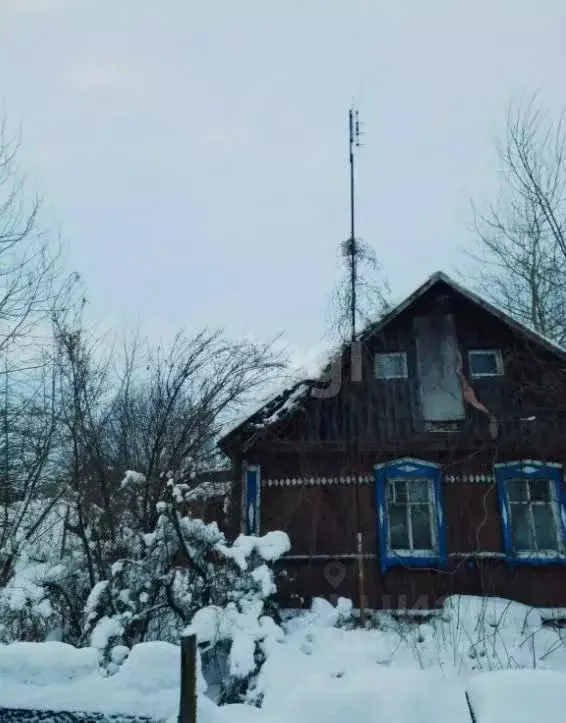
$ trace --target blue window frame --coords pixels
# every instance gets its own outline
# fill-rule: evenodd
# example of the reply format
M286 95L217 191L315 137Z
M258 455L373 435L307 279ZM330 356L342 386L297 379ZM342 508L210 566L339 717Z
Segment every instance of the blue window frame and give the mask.
M260 467L257 465L245 465L244 469L244 473L242 501L243 532L248 535L258 535L260 530Z
M405 458L377 465L375 471L377 510L378 550L381 568L384 573L391 566L430 567L441 567L447 558L444 523L441 500L441 479L439 467L427 461Z
M566 503L562 479L562 465L528 460L494 464L503 543L503 549L509 562L513 564L566 564Z

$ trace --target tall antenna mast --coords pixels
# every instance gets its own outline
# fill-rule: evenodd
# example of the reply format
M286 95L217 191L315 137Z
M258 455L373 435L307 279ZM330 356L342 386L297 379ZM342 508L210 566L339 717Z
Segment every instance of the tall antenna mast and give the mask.
M357 298L357 265L359 248L355 233L355 151L360 145L360 127L358 110L351 107L349 111L349 153L350 175L350 236L344 245L345 256L349 258L350 282L350 311L352 364L354 356L355 351L356 333ZM364 543L360 513L359 487L357 483L354 487L354 505L357 529L356 540L356 549L358 586L360 610L360 625L365 628L366 614L366 604L364 570ZM357 440L352 440L351 454L352 470L358 462Z
M350 236L347 243L347 253L349 257L350 269L350 304L351 340L355 342L356 334L356 321L357 301L356 297L357 277L357 264L358 246L355 234L355 149L360 146L360 135L359 114L357 109L350 108L349 113L349 153L350 175Z

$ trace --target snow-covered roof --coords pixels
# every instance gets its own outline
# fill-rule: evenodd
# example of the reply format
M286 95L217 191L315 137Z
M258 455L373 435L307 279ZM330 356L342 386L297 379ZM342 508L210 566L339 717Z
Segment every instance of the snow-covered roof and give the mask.
M304 380L283 391L264 405L257 411L223 437L218 444L223 449L227 440L234 437L246 436L248 445L265 429L272 426L288 416L293 411L300 407L307 397L317 380Z
M550 339L514 319L504 311L455 281L441 270L431 275L426 281L394 308L374 323L367 326L358 337L360 341L366 341L386 327L437 284L443 283L471 302L497 318L518 334L524 336L566 362L566 350ZM302 406L313 388L322 383L323 379L305 379L285 390L271 400L229 432L221 439L219 444L222 449L226 449L228 440L235 438L242 438L247 448L266 429L278 423Z
M231 486L231 481L226 481L204 480L194 487L190 489L185 498L187 500L195 500L208 499L218 497L224 497L229 494Z
M232 482L232 473L231 469L218 469L204 471L191 480L190 489L185 499L190 500L199 500L213 498L224 497L229 494Z

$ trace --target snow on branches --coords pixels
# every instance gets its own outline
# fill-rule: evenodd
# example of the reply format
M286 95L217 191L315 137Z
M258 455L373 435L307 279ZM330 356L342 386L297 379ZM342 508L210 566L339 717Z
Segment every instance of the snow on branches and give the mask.
M200 644L210 649L229 645L229 670L227 685L239 688L256 673L262 658L262 645L268 639L278 639L283 633L268 612L274 608L271 599L276 590L271 564L290 549L289 539L284 532L271 532L261 537L241 535L231 543L215 524L191 517L186 503L189 487L169 479L156 506L156 523L149 533L128 525L121 527L120 537L109 544L92 526L79 535L80 520L67 517L67 543L63 554L58 546L44 546L40 549L31 544L23 548L9 580L0 590L0 618L3 622L2 640L55 638L78 645L87 645L99 650L101 664L108 674L115 673L134 645L149 640L178 641L181 631L188 627L196 631ZM142 478L128 471L128 484L144 483ZM95 574L94 585L90 582L93 569Z

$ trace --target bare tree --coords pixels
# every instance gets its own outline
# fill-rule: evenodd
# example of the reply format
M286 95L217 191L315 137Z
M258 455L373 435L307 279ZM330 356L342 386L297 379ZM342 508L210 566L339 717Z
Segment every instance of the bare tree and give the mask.
M488 203L483 210L474 209L475 226L479 239L479 249L471 254L478 263L478 285L489 298L520 321L560 343L566 343L566 285L564 281L566 269L566 166L563 115L555 121L544 112L535 94L530 100L511 106L507 111L505 136L497 144L501 184L500 194L496 203Z
M19 148L18 138L9 135L6 120L1 120L0 125L0 354L16 340L22 344L34 325L49 316L55 281L58 277L57 258L39 229L39 218L40 202L36 196L28 203L25 197L23 181L18 169L16 159Z
M169 500L169 521L176 542L166 554L185 554L187 564L193 564L185 547L186 526L181 520L194 483L194 475L215 461L215 441L223 424L281 370L281 361L271 347L245 342L231 342L219 333L202 332L190 339L179 334L167 349L136 341L126 346L123 358L116 357L116 346L86 333L82 328L80 315L72 312L54 318L56 349L53 359L55 374L52 393L55 427L50 459L55 468L55 494L38 507L47 511L61 498L68 510L63 523L67 547L74 562L73 580L60 585L50 579L51 593L62 601L57 609L66 609L65 618L79 636L83 604L94 586L111 578L111 566L119 559L130 558L131 565L142 565L145 534L155 531L165 500ZM4 581L10 576L16 553L5 556ZM175 580L174 574L161 582L170 586L172 596ZM46 421L42 434L48 442L51 429ZM0 587L2 583L2 548L0 543ZM46 476L50 466L45 462L40 471ZM42 438L39 433L33 436L37 445ZM196 571L204 580L204 574L197 564Z
M382 266L374 250L368 245L357 239L355 243L356 268L354 282L356 330L360 331L367 324L374 322L391 308L390 297L390 287ZM348 260L346 272L337 284L331 297L329 310L330 336L333 342L342 342L350 340L351 334L352 313L351 246L351 240L342 243L342 253Z
M112 412L108 415L105 429L113 468L141 470L149 482L143 497L145 525L151 526L154 522L155 504L163 492L168 472L174 471L178 480L190 483L190 470L210 468L217 460L215 442L222 427L234 417L250 399L282 370L282 361L269 345L259 345L245 341L231 342L219 334L203 331L190 339L179 333L167 350L139 344L127 355L119 389L112 402Z
M26 204L23 181L18 171L16 160L19 144L17 137L10 137L4 119L0 124L0 586L9 575L22 547L36 535L58 500L58 462L56 456L58 413L56 406L55 388L58 366L50 351L51 336L49 318L54 311L72 302L72 291L77 277L64 278L56 255L38 229L40 201L36 198Z
M58 352L60 367L58 395L61 425L63 475L67 480L74 511L70 532L80 539L92 585L103 575L104 567L120 547L121 541L132 529L146 532L152 529L158 516L156 505L163 498L169 480L191 487L193 473L210 467L216 460L215 442L222 427L245 402L281 370L281 361L269 346L227 340L219 333L202 332L191 338L178 334L168 349L154 348L137 340L126 347L123 360L116 365L115 346L105 348L78 327L68 323L57 327ZM123 482L127 470L135 472L133 484Z
M2 427L0 442L0 585L7 579L22 548L37 535L44 522L61 498L64 491L59 478L60 469L56 443L58 416L54 387L57 375L57 367L46 360L39 373L39 379L30 379L23 390L13 383L10 371L3 374Z

